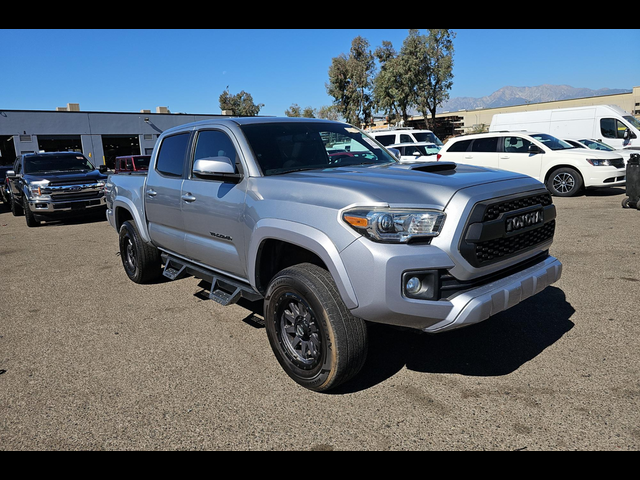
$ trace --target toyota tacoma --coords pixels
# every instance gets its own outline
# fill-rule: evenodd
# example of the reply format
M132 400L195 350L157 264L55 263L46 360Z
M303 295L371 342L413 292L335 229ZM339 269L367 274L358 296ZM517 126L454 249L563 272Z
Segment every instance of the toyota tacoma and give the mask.
M171 279L192 275L211 283L209 297L225 306L243 298L262 302L266 334L276 357L289 376L309 390L326 391L353 377L364 365L367 349L367 322L377 322L435 334L480 322L525 300L560 279L561 263L548 252L554 236L556 211L549 193L541 182L523 174L445 162L400 163L395 156L361 130L342 122L295 118L224 117L170 128L157 139L146 176L111 175L106 183L107 219L118 233L120 254L125 272L134 283L149 282L162 275Z

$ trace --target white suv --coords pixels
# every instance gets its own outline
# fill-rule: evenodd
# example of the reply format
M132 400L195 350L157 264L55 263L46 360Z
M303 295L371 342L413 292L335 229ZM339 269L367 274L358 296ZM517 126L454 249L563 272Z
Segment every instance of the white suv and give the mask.
M545 183L549 191L555 196L574 196L583 188L620 186L625 184L625 171L623 158L615 153L576 148L564 141L545 133L521 132L491 132L488 133L468 135L452 138L442 148L437 156L438 160L452 161L457 163L477 165L522 173L533 177Z
M414 129L411 127L393 127L395 128L375 129L377 130L366 131L365 133L374 138L384 146L389 146L393 144L426 142L433 143L442 148L443 142L430 130L424 130Z

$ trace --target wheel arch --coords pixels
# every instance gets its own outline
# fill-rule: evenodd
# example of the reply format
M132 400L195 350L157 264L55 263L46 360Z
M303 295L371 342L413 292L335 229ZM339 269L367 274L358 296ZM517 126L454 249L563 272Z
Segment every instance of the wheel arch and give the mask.
M281 269L295 264L307 262L317 265L325 269L330 273L347 308L351 309L358 306L356 295L348 276L347 271L336 247L328 236L322 232L310 226L284 220L272 219L260 220L252 232L248 250L247 262L248 276L254 288L261 293L265 293L269 282Z

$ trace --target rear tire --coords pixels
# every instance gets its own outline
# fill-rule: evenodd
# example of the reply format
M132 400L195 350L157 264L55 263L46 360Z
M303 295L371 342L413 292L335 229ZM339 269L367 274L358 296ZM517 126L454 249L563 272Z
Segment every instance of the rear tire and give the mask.
M328 271L315 265L306 263L286 268L277 274L270 283L265 296L264 309L265 326L272 350L286 373L299 384L311 390L321 392L334 388L350 379L360 371L366 360L368 340L366 323L361 319L353 316L344 304Z
M123 266L128 277L133 281L140 284L148 283L160 277L162 273L162 266L159 251L154 247L145 243L141 238L134 224L130 221L125 221L120 228L119 235L119 240L120 254Z
M15 199L13 195L11 195L10 200L11 211L13 216L20 216L24 213L22 208L15 200Z

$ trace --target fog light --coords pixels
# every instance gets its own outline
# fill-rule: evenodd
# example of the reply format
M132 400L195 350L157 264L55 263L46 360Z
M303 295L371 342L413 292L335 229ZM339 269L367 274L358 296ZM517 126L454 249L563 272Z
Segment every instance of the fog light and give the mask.
M420 291L421 285L421 284L420 280L416 277L411 277L407 282L405 287L407 292L411 294L416 294Z
M409 298L424 300L438 300L439 296L439 275L437 270L426 270L422 271L408 271L403 273L402 278L402 283L403 295Z

